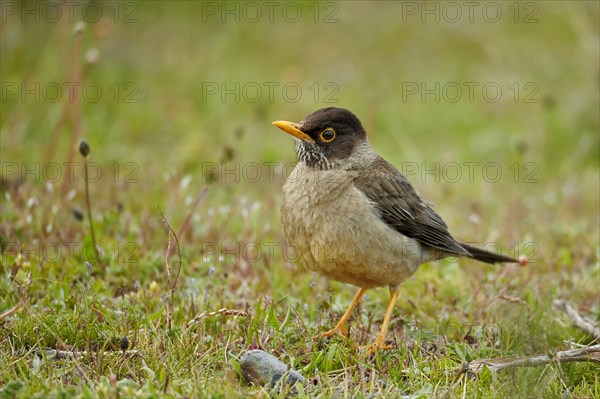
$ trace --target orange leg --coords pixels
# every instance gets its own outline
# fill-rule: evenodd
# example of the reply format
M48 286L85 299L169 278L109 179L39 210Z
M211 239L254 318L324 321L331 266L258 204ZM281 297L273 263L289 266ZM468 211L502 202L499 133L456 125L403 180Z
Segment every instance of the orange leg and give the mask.
M388 326L395 303L398 296L398 287L390 287L390 299L387 306L386 312L382 326L380 332L377 337L374 343L370 345L366 349L366 354L369 355L374 353L380 350L386 350L392 348L385 344L385 337L388 327Z
M347 337L348 335L347 323L356 305L367 290L365 288L361 288L354 298L346 311L334 328L315 337L317 339L329 337L336 334L339 334Z

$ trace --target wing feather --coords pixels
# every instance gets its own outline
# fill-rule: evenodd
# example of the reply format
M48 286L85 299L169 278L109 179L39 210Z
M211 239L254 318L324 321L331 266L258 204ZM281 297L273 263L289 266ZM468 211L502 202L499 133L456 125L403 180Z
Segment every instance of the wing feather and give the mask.
M450 233L447 226L440 216L422 199L407 179L395 168L381 157L355 179L354 183L375 205L382 221L400 233L417 240L421 244L441 251L446 253L467 256L472 256Z

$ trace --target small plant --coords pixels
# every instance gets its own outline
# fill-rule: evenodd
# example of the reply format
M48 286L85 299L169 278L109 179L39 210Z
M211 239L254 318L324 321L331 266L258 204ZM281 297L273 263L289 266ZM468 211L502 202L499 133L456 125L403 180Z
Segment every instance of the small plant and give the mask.
M84 166L83 171L85 183L85 192L87 213L88 217L91 237L93 247L96 259L99 265L101 263L100 254L96 242L92 216L88 177L88 157L90 153L90 148L88 144L85 140L81 140L79 144L79 153L83 156L84 160Z

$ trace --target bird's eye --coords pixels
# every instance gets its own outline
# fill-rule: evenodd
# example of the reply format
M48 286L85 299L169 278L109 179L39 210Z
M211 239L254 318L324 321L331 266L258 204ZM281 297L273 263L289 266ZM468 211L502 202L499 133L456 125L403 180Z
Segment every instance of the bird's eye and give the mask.
M334 140L336 136L336 134L334 130L330 128L327 128L320 133L320 137L322 141L328 143Z

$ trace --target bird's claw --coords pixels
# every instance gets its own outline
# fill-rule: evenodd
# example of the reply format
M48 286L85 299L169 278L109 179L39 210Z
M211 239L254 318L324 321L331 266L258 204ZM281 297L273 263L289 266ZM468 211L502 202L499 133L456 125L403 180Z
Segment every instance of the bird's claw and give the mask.
M344 324L339 324L334 327L334 328L314 337L315 340L317 340L332 337L330 336L339 335L344 337L348 337L348 330L346 325Z
M392 345L386 345L383 337L378 337L373 344L366 346L360 348L365 350L365 356L370 356L380 351L383 351L392 349Z

